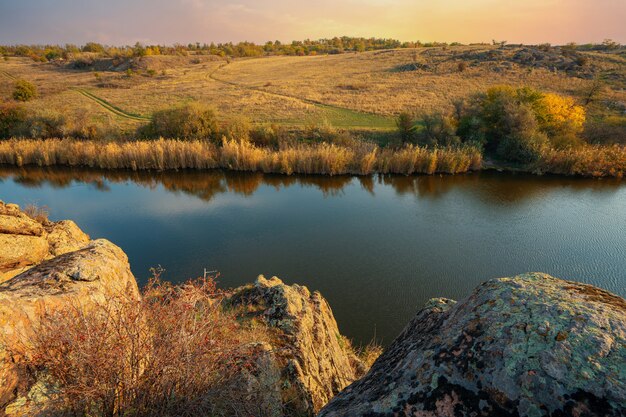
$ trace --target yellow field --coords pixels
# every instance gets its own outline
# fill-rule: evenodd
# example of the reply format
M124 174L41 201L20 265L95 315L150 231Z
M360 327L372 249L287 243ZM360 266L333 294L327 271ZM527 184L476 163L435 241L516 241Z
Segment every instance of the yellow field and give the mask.
M568 72L558 66L558 53L541 54L540 50L527 47L457 46L446 47L390 50L320 56L247 58L228 60L212 56L153 56L141 58L129 64L134 71L130 77L122 66L115 67L105 59L98 60L92 68L82 70L70 69L68 65L35 62L28 58L11 58L0 62L0 99L10 99L15 78L24 78L36 84L40 93L37 99L27 103L28 107L56 111L68 116L77 115L129 132L150 117L153 111L187 101L212 102L224 118L242 114L256 123L275 123L291 126L302 126L326 121L334 126L351 129L394 129L394 115L402 111L418 113L449 108L453 100L498 84L523 85L567 95L578 96L593 83L593 74L602 74L608 81L607 101L626 103L626 59L617 54L581 52L589 61L585 74ZM519 59L520 54L539 54L530 61ZM466 70L459 71L459 62L465 62Z

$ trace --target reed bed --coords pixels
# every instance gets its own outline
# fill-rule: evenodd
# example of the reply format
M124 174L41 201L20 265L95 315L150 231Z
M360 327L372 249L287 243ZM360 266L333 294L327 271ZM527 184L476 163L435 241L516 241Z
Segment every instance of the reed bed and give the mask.
M626 146L620 145L607 146L593 145L589 145L578 148L565 150L555 150L553 149L545 151L536 163L534 167L535 171L558 174L584 176L589 177L613 177L622 178L626 173Z
M224 140L221 147L206 141L187 141L164 139L152 141L136 141L103 143L92 141L79 141L71 139L48 139L44 140L12 139L0 142L0 164L50 166L54 165L111 169L154 170L223 168L240 171L256 171L265 173L338 175L343 174L366 175L376 173L412 175L410 174L461 173L480 169L482 161L481 151L472 147L446 148L431 148L409 145L397 149L381 148L373 144L351 147L328 143L298 144L282 147L278 150L256 146L246 141Z

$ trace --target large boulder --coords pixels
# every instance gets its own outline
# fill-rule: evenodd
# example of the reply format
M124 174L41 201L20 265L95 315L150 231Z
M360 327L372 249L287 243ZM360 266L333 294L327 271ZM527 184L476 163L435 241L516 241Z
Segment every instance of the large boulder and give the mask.
M0 201L0 274L5 274L12 270L17 270L37 263L44 259L48 254L48 244L45 230L42 224L32 219L20 210L18 205L10 204L5 204ZM1 280L3 275L0 275Z
M510 278L491 280L481 285L466 299L459 303L442 299L429 302L374 364L368 374L335 397L320 413L319 417L352 416L620 416L626 415L626 300L593 286L561 280L542 273L530 273Z
M0 283L6 281L42 261L65 253L77 250L89 243L89 238L74 222L67 220L56 222L51 222L46 219L34 219L24 212L16 204L6 204L0 200Z
M271 384L261 381L260 385L265 386L267 391L274 391L273 395L282 398L282 412L276 415L305 416L313 416L335 395L352 382L365 373L365 367L355 353L347 340L341 336L330 306L319 292L310 292L306 287L298 285L287 285L275 277L268 279L260 275L254 285L240 288L234 291L229 302L235 305L244 305L248 314L248 319L261 319L269 328L272 335L270 345L272 367L280 370L280 377Z
M114 296L121 299L138 300L139 291L134 277L131 273L127 257L121 249L107 240L95 240L83 248L42 262L6 282L0 284L0 372L0 410L17 397L27 393L32 383L20 370L20 357L14 356L15 347L27 345L40 318L44 312L50 312L73 305L79 305L84 308L102 303Z

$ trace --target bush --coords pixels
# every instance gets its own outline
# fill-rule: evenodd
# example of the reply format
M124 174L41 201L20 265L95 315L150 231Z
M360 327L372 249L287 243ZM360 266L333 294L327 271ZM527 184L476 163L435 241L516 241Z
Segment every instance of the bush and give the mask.
M58 138L66 136L71 133L68 128L69 127L65 116L55 111L46 109L38 111L34 114L28 117L22 128L22 135L34 138Z
M418 143L425 145L434 146L438 145L447 146L458 144L461 142L456 133L457 129L457 123L454 117L449 115L445 115L441 113L426 114L422 118L423 128L417 132Z
M227 139L232 140L247 142L251 141L250 140L251 123L248 119L242 116L238 116L230 119L227 124L224 133L224 135Z
M21 105L13 103L0 103L0 138L7 138L18 135L27 119L27 113L25 108Z
M149 137L154 137L175 138L187 140L204 139L215 141L219 140L219 128L216 110L212 107L204 104L196 103L191 103L180 106L155 112L151 121L144 130Z
M255 371L255 343L269 340L262 327L242 327L234 314L223 310L213 279L199 279L177 287L154 279L144 290L142 300L131 299L121 294L89 309L78 304L44 314L30 346L24 347L34 377L54 387L55 394L50 399L46 415L99 416L187 416L260 415L255 396L263 393L246 392L246 385L240 376L243 370Z
M250 139L253 144L257 146L278 149L279 143L280 143L281 129L279 126L273 125L270 126L264 125L254 129L250 133Z
M537 160L548 144L548 140L545 134L539 131L538 127L538 123L534 116L532 109L527 105L515 106L510 103L504 114L503 126L506 133L498 145L497 150L497 154L504 159L516 162L527 163Z
M545 94L527 87L519 88L501 86L490 88L484 93L473 96L468 105L460 106L457 112L460 116L457 132L464 142L483 143L487 151L494 152L503 159L523 163L535 161L547 146L563 149L579 146L582 142L579 136L585 122L585 112L583 108L575 104L573 99L549 93Z
M13 94L13 98L18 101L21 101L25 102L37 97L37 89L35 85L30 82L26 80L20 80L16 81L14 90Z
M415 138L415 133L416 129L415 122L413 117L410 113L406 112L401 112L396 119L396 124L399 135L402 143L408 143L412 142Z

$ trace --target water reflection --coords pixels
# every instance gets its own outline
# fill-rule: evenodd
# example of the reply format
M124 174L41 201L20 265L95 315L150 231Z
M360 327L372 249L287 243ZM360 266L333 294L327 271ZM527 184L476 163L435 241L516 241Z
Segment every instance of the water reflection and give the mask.
M488 204L496 203L512 205L544 195L552 190L566 189L573 192L589 192L612 193L625 183L618 179L587 179L550 176L540 177L523 174L514 175L489 172L452 176L408 176L386 175L354 177L348 176L310 176L294 175L290 176L242 172L225 172L220 170L204 171L167 171L163 172L118 170L113 171L79 168L53 168L0 166L0 180L10 179L25 187L40 187L47 185L57 188L65 188L77 183L86 184L100 191L107 192L110 184L131 182L150 189L160 186L169 191L188 194L209 202L218 194L231 193L251 197L261 185L267 185L279 189L295 186L316 188L326 196L340 196L346 187L356 182L371 195L375 195L377 186L389 186L400 196L410 195L421 198L437 199L454 190L465 190L472 196Z

